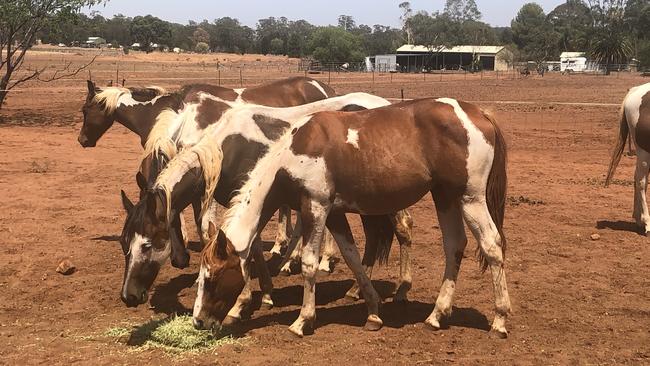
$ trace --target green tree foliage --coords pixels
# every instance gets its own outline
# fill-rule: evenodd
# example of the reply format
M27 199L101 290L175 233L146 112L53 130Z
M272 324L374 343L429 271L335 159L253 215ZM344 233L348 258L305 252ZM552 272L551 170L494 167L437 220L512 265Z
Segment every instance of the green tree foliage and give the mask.
M559 56L558 44L560 43L560 34L554 30L552 25L548 21L543 9L537 3L528 3L523 6L511 24L513 36L513 41L522 52L524 56L530 60L541 61L555 58Z
M560 44L558 46L561 51L572 51L585 50L588 45L588 39L592 21L590 9L582 0L567 0L566 3L560 5L548 14L548 19L554 29L559 35Z
M340 15L338 18L338 26L343 29L347 31L353 30L353 29L357 28L356 23L356 22L352 16L346 15Z
M204 29L200 27L196 27L198 28L193 32L192 39L193 43L196 45L200 44L198 43L203 43L209 46L210 38L210 34Z
M309 44L313 57L319 61L325 63L357 62L363 60L365 54L362 50L361 41L359 37L338 27L323 27L316 30L313 34Z
M443 14L445 15L454 21L477 21L481 19L482 15L478 8L475 0L446 0L445 6Z
M151 45L155 43L161 45L169 45L172 38L172 31L169 23L151 15L144 16L138 16L133 19L130 28L131 34L134 41L140 43L141 49L148 52L152 51Z
M270 50L271 54L278 55L284 54L283 53L285 49L283 40L279 38L274 38L270 43Z
M204 54L209 52L210 48L207 42L197 42L194 49L197 53L201 53Z

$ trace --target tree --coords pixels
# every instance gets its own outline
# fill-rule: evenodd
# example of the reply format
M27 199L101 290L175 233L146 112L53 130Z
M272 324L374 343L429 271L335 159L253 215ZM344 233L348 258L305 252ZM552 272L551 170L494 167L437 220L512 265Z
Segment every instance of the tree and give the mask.
M300 20L296 21L289 22L288 32L289 34L286 46L286 52L289 57L300 57L306 55L308 51L307 50L310 37L314 31L315 27L305 20Z
M567 0L566 3L557 6L554 10L549 13L548 18L554 29L560 35L560 40L559 49L566 51L577 51L587 49L589 29L591 25L591 16L589 7L581 0Z
M148 52L152 51L151 44L156 43L163 45L169 45L172 37L171 28L169 23L151 15L147 15L145 16L138 16L133 19L130 30L133 40L139 43L142 50Z
M339 27L321 27L314 32L310 41L310 47L313 57L323 63L330 63L335 62L339 63L346 62L355 62L362 61L365 55L361 50L361 41L359 37L352 34Z
M210 35L207 31L200 27L199 27L193 32L192 39L193 43L198 46L199 43L203 43L207 45L209 44L210 40Z
M288 38L289 30L289 26L288 19L284 17L277 18L271 17L264 19L259 19L257 27L257 31L258 51L263 54L267 54L271 51L271 46L270 44L273 39L278 38L286 42Z
M356 22L352 16L346 15L340 15L338 18L338 26L343 29L347 31L350 31L356 28Z
M609 65L628 62L633 52L630 37L630 33L625 22L625 0L589 0L593 22L590 52L593 58L606 65L606 73L609 74Z
M400 20L402 24L403 28L407 35L407 43L411 45L412 33L408 25L408 21L412 16L413 14L410 2L406 1L399 4L399 7L402 11L402 15L400 16Z
M457 38L460 33L460 23L454 22L448 17L442 14L436 13L429 15L425 12L420 12L408 19L408 26L411 30L413 34L412 43L427 46L433 52L439 52L443 49L457 44Z
M81 8L103 2L96 0L13 0L0 2L0 75L0 110L3 105L8 91L25 82L30 80L51 81L74 75L87 67L93 62L94 58L90 63L74 69L68 64L62 68L55 70L53 74L45 78L43 74L47 67L29 71L17 79L12 81L15 72L21 69L28 51L32 48L40 31L50 22L59 17L65 17L79 12Z
M209 45L205 42L197 42L195 46L195 50L197 53L201 53L204 54L209 52Z
M278 55L280 55L284 53L284 42L282 39L278 38L274 38L270 43L270 48L271 54Z
M521 8L516 17L511 24L514 42L521 51L523 51L524 56L536 61L543 61L552 57L555 58L558 53L558 45L560 42L560 35L554 31L543 10L537 3L528 3Z
M446 0L445 6L443 14L447 16L454 21L477 21L481 19L482 15L477 6L475 0Z

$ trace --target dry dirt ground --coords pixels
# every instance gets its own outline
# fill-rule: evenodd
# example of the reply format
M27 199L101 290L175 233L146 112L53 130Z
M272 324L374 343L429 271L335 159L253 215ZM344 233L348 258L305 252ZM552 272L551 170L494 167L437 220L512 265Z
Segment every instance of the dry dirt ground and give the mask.
M256 311L240 328L240 342L208 352L180 357L157 349L139 350L126 340L102 336L108 329L190 311L196 293L197 254L185 271L164 267L147 306L128 310L119 299L124 262L118 239L124 217L119 198L120 188L135 196L134 176L140 151L137 138L119 125L112 128L94 149L83 150L75 140L83 117L79 111L85 95L84 77L48 84L30 84L10 95L0 126L0 195L3 205L0 216L0 364L266 364L341 364L350 361L361 364L650 364L650 242L636 231L631 218L633 157L624 157L614 185L606 189L602 184L618 125L618 106L629 87L645 82L632 74L606 77L548 75L544 79L469 75L424 75L376 75L348 74L332 74L332 84L339 92L368 91L387 97L398 97L403 88L407 97L446 96L474 101L494 111L509 140L509 196L505 229L509 242L506 264L513 307L507 340L494 340L487 335L493 313L493 296L489 274L481 274L473 257L475 241L470 239L458 285L454 312L442 331L432 332L421 324L433 308L443 270L442 240L429 196L414 206L414 284L406 307L390 303L398 273L398 254L394 251L387 266L375 271L375 286L386 299L381 313L386 326L376 334L362 331L366 310L362 302L349 303L343 297L350 284L351 272L340 262L332 275L321 277L317 289L317 328L314 335L299 340L286 330L298 313L302 295L300 276L275 277L274 309ZM170 60L135 53L119 60L136 71L124 72L131 85L161 84L172 89L191 77L216 82L213 71L205 71L194 56ZM289 60L259 58L270 67L245 69L245 84L291 75ZM108 81L114 74L115 58L103 55L93 70L94 79ZM36 54L29 60L34 65L81 59L83 55L42 54ZM238 59L223 71L230 87L239 85ZM69 277L54 272L62 259L70 259L79 269ZM359 220L351 217L357 241L363 246ZM557 104L552 102L599 103L595 105ZM273 223L263 237L272 241ZM165 62L175 65L162 71ZM328 74L315 75L327 81Z

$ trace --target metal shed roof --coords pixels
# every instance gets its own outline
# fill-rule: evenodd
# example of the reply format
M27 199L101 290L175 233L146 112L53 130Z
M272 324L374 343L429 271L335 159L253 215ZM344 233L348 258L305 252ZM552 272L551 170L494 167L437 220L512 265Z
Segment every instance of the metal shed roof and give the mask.
M506 47L502 46L482 46L462 45L460 46L456 46L449 48L445 48L440 52L445 53L468 53L491 54L496 54L502 51ZM419 45L409 45L407 44L397 49L397 52L408 53L427 53L432 51L428 47Z

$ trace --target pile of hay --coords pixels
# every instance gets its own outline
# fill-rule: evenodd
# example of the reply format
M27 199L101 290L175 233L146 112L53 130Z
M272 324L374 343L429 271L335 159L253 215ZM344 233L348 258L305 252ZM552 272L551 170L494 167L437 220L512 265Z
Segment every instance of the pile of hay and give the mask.
M176 353L195 352L213 349L226 344L238 343L238 341L230 335L222 333L215 333L205 330L198 330L194 328L191 316L183 315L160 320L153 320L140 326L129 328L113 328L108 330L105 334L105 336L126 339L127 344L135 347L160 348Z

